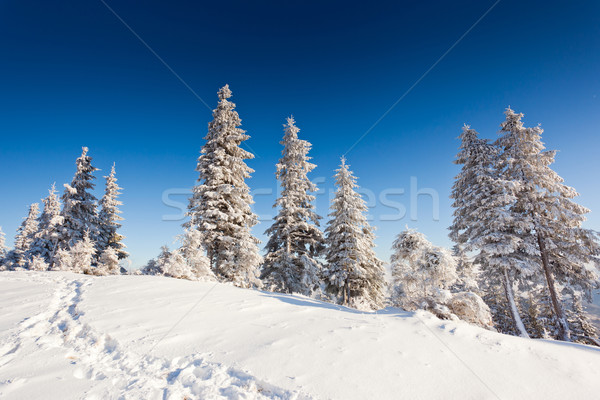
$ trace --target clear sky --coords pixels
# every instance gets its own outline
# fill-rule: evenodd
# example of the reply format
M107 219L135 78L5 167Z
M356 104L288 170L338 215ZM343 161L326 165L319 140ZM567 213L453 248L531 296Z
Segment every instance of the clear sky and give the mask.
M10 242L30 203L40 201L54 181L60 189L71 180L82 146L88 146L98 173L96 196L100 198L109 168L115 161L122 194L123 230L134 267L142 265L181 232L181 220L168 220L179 211L162 201L169 192L170 201L186 204L186 193L198 177L194 167L212 114L199 98L214 109L219 88L228 82L256 159L248 162L256 171L248 183L256 195L255 211L264 219L254 230L261 240L269 222L277 187L274 175L285 118L293 114L301 130L300 136L313 144L312 157L318 166L311 175L323 190L317 200L318 213L326 217L334 172L340 158L463 34L472 29L346 156L370 201L372 222L378 229L378 254L387 261L392 238L407 225L421 230L436 244L450 246L446 228L451 224L450 189L459 167L452 165L462 124L468 123L486 138L495 139L507 105L525 114L525 125L543 124L546 147L560 150L554 169L582 194L578 201L592 210L586 227L600 230L599 150L600 102L600 1L571 2L502 0L473 28L473 24L491 8L495 1L285 2L242 2L126 1L104 0L138 35L139 39L100 1L29 1L5 0L0 3L0 171L0 223ZM411 218L411 176L419 189L429 188L439 195L439 219L434 221L432 196L419 196L417 218ZM402 219L389 201L401 203L407 212ZM154 55L139 38L154 50Z

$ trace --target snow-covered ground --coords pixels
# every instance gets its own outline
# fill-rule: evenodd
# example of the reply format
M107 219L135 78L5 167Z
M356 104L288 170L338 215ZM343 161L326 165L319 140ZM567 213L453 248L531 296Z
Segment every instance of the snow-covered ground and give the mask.
M363 313L297 296L292 296L240 289L225 284L201 283L159 277L135 276L92 277L68 273L2 272L0 276L0 399L215 399L219 398L248 399L277 398L288 399L531 399L600 398L600 350L589 346L505 336L459 322L441 321L426 313L409 313L392 308L376 313Z

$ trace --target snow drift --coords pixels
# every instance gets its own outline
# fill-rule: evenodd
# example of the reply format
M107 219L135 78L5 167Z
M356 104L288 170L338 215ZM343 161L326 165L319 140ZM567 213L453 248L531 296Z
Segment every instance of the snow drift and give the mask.
M561 342L525 339L498 334L458 321L442 321L425 312L411 313L392 308L375 313L366 313L302 297L235 288L230 285L207 282L203 283L151 276L120 276L94 277L62 272L1 272L0 282L0 397L8 399L80 399L122 398L127 399L222 399L278 399L429 399L540 399L595 398L600 391L600 352L597 348Z

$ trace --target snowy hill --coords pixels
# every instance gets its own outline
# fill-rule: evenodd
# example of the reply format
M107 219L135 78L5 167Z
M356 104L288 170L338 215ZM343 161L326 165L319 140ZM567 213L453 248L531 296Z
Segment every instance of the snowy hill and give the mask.
M92 277L67 273L2 272L0 278L0 399L103 399L107 398L144 399L257 399L270 398L293 399L438 399L532 399L597 398L600 394L600 350L589 346L505 336L459 322L441 321L426 313L409 313L393 308L376 313L363 313L297 296L292 296L240 289L224 284L202 283L157 277L135 276Z

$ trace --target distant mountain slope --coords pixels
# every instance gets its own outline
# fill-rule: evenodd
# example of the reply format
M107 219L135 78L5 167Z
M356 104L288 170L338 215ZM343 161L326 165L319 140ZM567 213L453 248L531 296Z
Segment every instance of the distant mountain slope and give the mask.
M257 399L270 398L293 399L315 398L326 399L537 399L596 398L600 392L600 351L594 347L540 340L529 340L497 334L461 322L441 321L424 312L412 313L390 308L377 313L363 313L302 297L239 289L225 284L201 283L159 277L137 276L91 277L65 273L3 272L0 276L0 398L89 399L117 398L146 399Z

